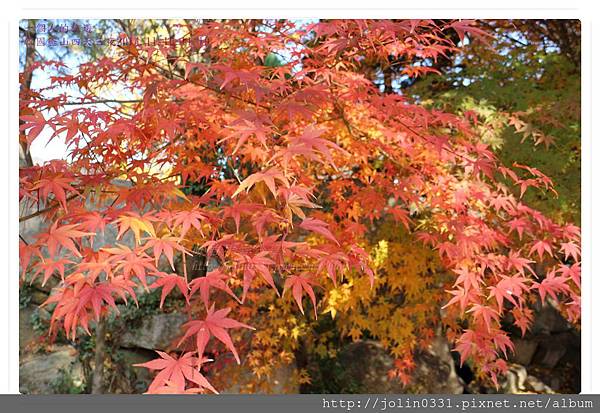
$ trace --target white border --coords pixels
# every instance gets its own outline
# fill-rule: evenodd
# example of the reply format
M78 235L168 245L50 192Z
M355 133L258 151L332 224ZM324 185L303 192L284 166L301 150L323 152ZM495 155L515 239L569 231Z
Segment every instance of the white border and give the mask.
M397 17L420 18L580 18L582 22L582 252L583 259L582 330L582 393L600 394L600 357L599 353L600 333L592 321L600 318L600 298L592 298L600 292L600 282L594 279L593 269L599 268L600 252L593 254L592 248L600 233L600 218L593 219L594 206L598 206L598 195L593 192L592 182L600 182L600 165L591 161L600 159L599 144L591 142L592 132L600 130L599 116L592 113L592 96L599 102L599 80L593 81L592 72L600 73L599 53L592 54L593 46L600 47L600 17L593 1L575 0L547 0L543 1L506 0L501 3L503 7L482 7L483 0L452 0L453 8L448 8L449 0L429 0L412 4L425 6L420 8L398 7L399 1L353 0L337 2L342 8L333 8L336 2L330 1L327 8L322 8L324 0L303 0L301 8L281 8L281 0L256 0L252 2L257 8L250 9L244 0L220 0L221 8L199 7L194 1L178 0L176 8L168 7L156 0L145 0L144 9L122 8L123 1L105 0L102 8L82 8L82 1L56 1L51 4L57 8L48 8L49 1L34 0L18 7L14 3L2 5L5 10L3 32L7 41L0 41L0 56L5 56L9 64L0 66L0 78L6 79L6 89L0 104L5 118L5 150L0 153L0 170L4 170L8 179L1 181L0 193L8 197L8 202L0 202L0 207L7 220L0 248L0 262L7 263L7 271L0 273L0 306L4 307L0 319L0 393L18 393L18 209L18 147L14 136L18 128L18 20L24 18L174 18L181 17L210 18L241 17L316 18L354 18L358 17L385 18Z

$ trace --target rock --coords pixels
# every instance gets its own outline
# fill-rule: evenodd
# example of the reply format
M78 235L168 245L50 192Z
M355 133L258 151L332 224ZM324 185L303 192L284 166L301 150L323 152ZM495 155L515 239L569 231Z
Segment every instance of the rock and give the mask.
M553 346L546 346L539 357L539 364L545 367L553 368L557 365L560 360L566 353L566 350L567 349L551 345Z
M551 305L546 304L542 306L537 313L531 328L531 335L563 333L572 329L572 328L568 321L560 314L558 310Z
M119 362L122 368L124 377L122 377L128 381L128 387L115 392L122 393L144 393L147 389L152 380L153 375L149 369L134 366L134 364L141 364L149 361L157 357L155 353L151 351L138 349L134 350L126 349L118 349L115 358Z
M19 371L20 383L20 392L24 394L38 394L69 393L77 389L82 389L85 380L83 370L81 365L77 358L77 352L72 346L64 345L56 346L52 352L48 353L29 354L21 358Z
M48 298L49 296L47 292L41 291L36 289L32 291L31 296L31 303L38 305L40 305L45 302Z
M416 367L412 374L411 385L417 393L438 394L462 394L464 390L464 384L458 376L456 372L453 358L451 354L449 345L446 339L438 335L433 340L427 350L418 352L415 356L415 361Z
M366 340L368 341L357 341L343 348L338 356L339 363L346 368L340 380L343 388L350 388L359 387L361 393L403 393L405 389L403 385L398 381L389 379L386 373L394 367L393 359L379 342Z
M187 321L187 316L179 313L168 313L164 314L157 314L146 317L142 320L140 326L130 329L123 334L119 342L121 347L132 348L137 347L150 350L163 350L170 346L175 339L181 334L181 325Z
M35 311L35 308L32 306L28 306L20 309L19 314L19 350L20 354L26 352L28 345L35 341L38 336L35 332L31 323L31 318Z
M528 375L525 367L521 365L516 364L512 364L509 369L509 372L515 375L517 380L516 381L518 390L524 390L525 386L525 382Z
M34 323L42 324L45 328L49 323L51 318L51 314L46 309L31 305L27 305L26 307L20 308L19 315L19 348L20 354L30 351L30 347L33 343L38 342L41 338L40 334L44 334L34 328Z
M525 386L526 390L537 393L546 394L553 394L554 392L550 387L545 384L540 380L534 376L529 375L526 379Z
M527 377L527 373L526 368L518 364L510 364L509 368L501 382L502 393L507 394L515 394L522 393L525 389L525 384Z
M472 381L467 387L467 391L472 394L517 394L536 393L551 394L555 393L552 388L544 383L537 377L530 374L524 366L516 364L509 364L509 368L506 374L500 378L499 383L500 387L496 388L488 382L484 383L479 381Z
M580 343L574 335L568 332L550 335L539 340L539 346L532 362L543 367L552 368L556 367L562 359L566 356L568 351L576 352L580 352Z
M514 363L526 366L530 364L535 354L538 347L538 342L534 339L529 339L513 338L514 350L510 357L510 361L514 362Z
M380 343L373 341L359 341L346 346L340 353L338 357L341 365L347 368L342 378L348 385L355 383L362 393L394 393L401 394L405 393L452 394L458 394L463 393L464 386L461 379L457 376L448 344L444 338L437 336L427 350L418 352L414 357L416 366L412 374L410 385L404 386L399 380L389 380L388 373L394 366L394 359L383 347Z

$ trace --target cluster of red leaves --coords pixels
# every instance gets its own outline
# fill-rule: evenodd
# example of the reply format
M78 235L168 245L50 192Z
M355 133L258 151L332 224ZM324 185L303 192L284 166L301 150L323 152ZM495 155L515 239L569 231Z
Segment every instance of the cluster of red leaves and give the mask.
M433 60L453 50L447 31L483 35L470 21L453 21L441 26L429 20L333 20L304 27L279 21L210 21L190 30L178 45L133 45L121 48L118 53L80 66L77 74L60 76L45 90L21 90L22 140L29 144L44 133L63 137L70 149L69 159L20 169L20 200L24 206L41 210L21 219L42 214L49 226L34 239L20 241L22 277L33 266L32 279L60 276L60 283L46 304L53 304L52 329L62 327L71 337L130 297L135 301L141 289L162 289L161 306L167 295L179 290L188 304L191 316L180 344L185 353L178 357L165 354L143 366L160 371L148 392L157 393L216 391L199 372L208 344L222 343L240 361L228 329L253 328L228 316L231 311L242 318L244 306L253 304L248 292L272 289L286 297L288 290L304 314L303 297L308 296L316 317L319 304L313 287L329 288L342 281L349 270L374 278L364 246L369 226L389 214L438 251L444 265L456 275L443 316L462 360L470 359L493 379L507 368L503 358L513 345L501 322L508 313L524 333L532 320L529 306L537 297L554 299L575 323L580 314L580 232L574 225L560 226L521 202L522 193L532 188L552 190L551 181L538 170L521 165L504 167L471 129L470 119L425 109L398 94L382 94L364 74L365 64L388 64L390 56ZM175 272L175 255L185 258L197 244L221 265L205 277L189 280L187 271ZM115 86L138 98L114 107L95 104L97 84ZM189 181L204 183L202 196L185 196L180 188ZM264 65L266 56L277 51L287 51L280 66ZM106 229L119 233L117 245L103 244ZM406 66L406 75L424 75L427 66ZM64 92L64 86L75 86L83 96L75 100Z

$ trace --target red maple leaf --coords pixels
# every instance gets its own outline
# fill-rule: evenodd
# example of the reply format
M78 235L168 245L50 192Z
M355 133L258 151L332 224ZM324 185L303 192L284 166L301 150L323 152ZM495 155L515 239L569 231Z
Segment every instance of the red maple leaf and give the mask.
M40 199L46 201L51 193L54 194L54 198L58 201L65 211L67 211L66 191L71 192L77 192L71 185L73 178L57 175L52 177L42 178L31 188L32 190L39 189Z
M476 334L474 331L467 329L461 336L457 341L454 351L457 351L460 355L460 365L462 366L467 359L472 355L477 347L475 343L476 339L475 338Z
M251 203L239 203L235 202L229 206L225 206L222 211L223 211L223 218L225 219L229 217L233 219L236 226L236 233L240 233L239 232L240 223L242 214L251 214L256 211L263 207L259 204Z
M255 255L251 256L244 254L236 254L237 264L242 270L243 274L243 287L242 302L244 302L246 295L250 288L252 281L258 274L266 281L268 285L272 287L277 293L279 296L279 291L278 291L271 274L271 270L267 267L275 265L274 261L267 257L270 253L267 251L262 251Z
M570 288L567 283L567 278L564 276L556 276L556 271L553 270L546 274L546 278L539 283L534 283L533 285L538 291L540 295L542 302L544 302L546 295L550 295L554 300L558 301L557 294L562 293L570 293Z
M264 183L273 195L273 197L277 198L277 190L275 182L276 180L288 187L289 187L289 182L285 176L276 168L274 167L264 172L259 172L251 175L241 182L239 186L232 196L232 199L242 192L250 190L254 185L260 182L264 182Z
M198 208L194 208L190 210L179 211L175 214L173 220L173 225L181 227L180 234L180 238L183 239L191 227L193 227L203 234L202 229L202 222L207 221L209 216Z
M515 276L511 277L504 277L495 286L487 287L490 291L490 297L494 297L497 302L499 311L502 311L504 298L516 306L518 305L514 297L520 297L526 291L528 291L528 287L525 283L529 281L527 278L520 276Z
M479 304L474 304L471 309L467 310L467 313L473 313L473 317L477 320L483 321L488 331L491 330L491 321L493 320L499 323L499 313L491 307Z
M149 288L153 289L162 287L161 298L159 308L162 308L165 299L168 294L172 291L175 286L177 286L179 290L183 295L186 301L190 300L189 299L188 294L188 287L187 280L183 277L173 273L171 274L167 274L163 272L158 272L154 274L159 277L154 283L149 286Z
M150 385L148 391L149 394L181 393L185 393L186 380L196 384L202 389L207 389L217 394L218 393L205 377L200 373L199 368L203 362L209 361L206 359L200 359L196 357L190 352L184 354L178 358L161 351L156 351L161 357L144 363L134 364L134 366L147 368L151 370L160 370ZM165 391L164 387L170 388L170 391Z
M143 286L147 289L146 276L147 272L155 272L157 271L156 267L152 264L152 259L144 253L142 248L136 248L132 251L129 247L118 244L116 248L103 248L102 250L107 252L113 256L108 259L117 264L114 269L115 272L121 270L124 277L128 278L133 274L141 281Z
M62 247L66 248L76 256L81 258L81 255L73 240L76 238L80 238L89 235L95 235L91 233L78 230L79 226L76 224L64 225L58 228L58 221L55 221L48 232L39 234L38 237L38 243L45 244L51 257L54 257L57 251Z
M299 225L300 228L318 233L329 239L333 241L339 245L339 243L328 228L327 229L328 224L320 220L313 218L305 218Z
M119 232L116 238L118 241L126 231L130 230L134 233L135 243L139 245L141 230L154 237L156 236L154 228L151 222L153 218L149 215L145 216L140 216L139 214L132 212L128 212L125 214L120 216L117 220L119 227Z
M292 289L292 294L302 314L304 314L302 303L302 296L304 290L307 293L311 300L313 304L315 319L317 318L316 303L316 298L312 287L317 284L314 280L305 275L292 275L285 279L284 288L284 294L287 289Z
M34 140L44 129L48 124L41 112L36 112L32 115L24 115L19 118L23 122L19 128L22 131L30 131L26 135L27 144L30 145Z
M215 337L225 345L233 354L238 364L240 364L239 356L226 329L237 328L245 328L254 330L254 328L230 318L226 317L232 309L226 308L214 311L214 303L207 312L205 320L193 320L186 323L182 326L186 331L179 344L180 345L186 338L196 335L196 345L198 354L203 355L210 337Z
M278 153L275 157L281 157L284 169L287 169L289 163L294 157L300 155L310 160L326 163L320 160L320 154L331 165L336 169L331 152L331 148L348 155L349 154L336 144L328 140L320 137L326 130L309 127L299 136L289 136L289 145Z
M267 149L266 143L270 128L262 124L259 119L251 119L241 118L231 124L231 125L227 127L233 131L219 142L220 143L232 139L237 141L231 155L233 155L242 147L253 134L265 149Z
M538 240L532 247L529 253L530 257L531 256L533 252L538 252L537 253L539 257L542 261L544 253L548 253L551 257L553 256L552 247L551 243L545 240Z
M580 254L580 249L579 245L573 242L567 242L565 243L561 243L561 247L560 251L564 253L565 259L572 257L575 261L579 260Z
M112 295L116 288L109 283L89 283L82 274L77 274L77 276L71 276L69 280L69 285L60 289L58 293L49 297L42 305L43 306L53 303L57 304L52 314L51 321L51 330L55 329L56 321L63 320L63 325L66 335L74 340L79 324L90 335L89 328L90 314L92 311L97 322L99 318L105 302L111 307L118 311L114 299Z
M206 276L193 279L190 283L190 291L189 296L191 297L196 291L200 290L200 296L207 309L209 308L209 291L211 287L224 291L236 300L236 301L241 302L229 287L226 282L229 277L220 270L216 269L207 273Z
M65 264L74 264L74 261L63 258L56 260L49 260L41 261L36 265L37 271L33 274L32 279L35 279L40 272L44 272L42 283L42 288L55 271L58 271L60 275L62 280L64 280Z
M153 253L155 260L155 264L157 267L161 254L165 255L172 269L175 270L174 261L174 249L182 253L182 254L191 255L183 246L179 244L179 239L168 235L166 235L160 238L149 238L144 246L144 250L152 248Z

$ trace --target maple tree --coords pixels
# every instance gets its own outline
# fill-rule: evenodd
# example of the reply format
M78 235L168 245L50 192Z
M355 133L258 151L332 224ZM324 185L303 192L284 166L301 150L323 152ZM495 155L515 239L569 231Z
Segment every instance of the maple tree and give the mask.
M483 141L489 145L504 163L516 162L538 168L550 177L559 196L550 193L526 192L523 200L559 222L580 222L580 181L581 135L580 104L581 95L579 22L574 20L555 21L551 20L486 20L481 23L490 33L490 47L479 42L473 42L458 49L455 58L460 64L442 74L424 77L404 91L410 95L418 96L426 107L461 114L477 113L478 122L475 126Z
M532 302L553 299L573 324L580 318L580 228L572 223L557 222L523 200L532 191L554 195L553 181L533 165L503 164L480 133L477 113L454 114L431 108L400 93L382 93L364 68L404 62L400 73L412 79L426 76L436 68L413 61L434 62L460 49L452 37L486 44L491 34L470 20L336 20L305 24L282 20L224 20L177 24L178 38L146 45L129 32L104 56L80 65L76 72L58 74L48 87L33 89L24 85L28 73L22 73L20 141L25 148L45 133L65 140L70 153L66 159L20 167L20 203L37 211L19 218L22 222L41 214L48 226L34 239L20 239L21 275L28 282L56 277L58 284L45 304L52 310L51 331L63 330L70 338L87 331L121 303L134 302L149 290L161 289L160 307L169 295L182 294L188 319L177 347L181 354L159 353L159 358L141 365L158 372L148 393L217 392L201 372L212 356L224 359L223 348L239 363L245 356L258 371L266 366L270 355L283 352L269 331L296 338L317 317L337 317L341 332L357 340L366 332L382 339L399 362L393 375L408 383L413 350L428 343L440 322L463 362L468 360L494 381L508 368L505 359L514 346L504 324L509 320L524 333L532 323ZM219 267L192 279L185 260L192 260L196 247ZM59 61L42 61L27 68L28 72L63 67ZM108 227L117 231L115 244L106 244L101 236ZM107 91L118 90L123 99L103 99ZM402 297L402 307L386 299Z

